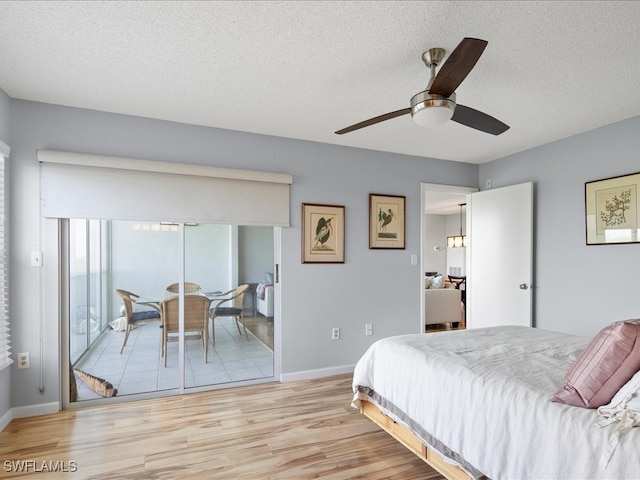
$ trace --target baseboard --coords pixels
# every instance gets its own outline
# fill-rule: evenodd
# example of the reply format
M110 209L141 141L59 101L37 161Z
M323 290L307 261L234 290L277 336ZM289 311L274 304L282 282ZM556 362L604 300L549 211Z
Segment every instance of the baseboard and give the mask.
M14 418L12 413L12 409L10 409L1 417L0 418L0 432L4 430L4 429L11 421Z
M58 402L53 402L49 403L20 407L15 407L11 409L13 418L19 418L36 416L49 414L56 413L60 411L60 406Z
M288 382L320 378L349 373L353 373L355 365L345 365L343 366L333 367L303 371L281 374L280 378L281 382Z

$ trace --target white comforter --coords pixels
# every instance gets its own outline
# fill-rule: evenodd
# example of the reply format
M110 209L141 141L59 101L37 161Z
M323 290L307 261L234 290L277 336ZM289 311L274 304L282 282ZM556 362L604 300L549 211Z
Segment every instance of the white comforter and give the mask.
M561 385L566 371L588 342L586 338L531 328L510 326L483 329L390 337L374 343L356 365L353 382L355 395L353 405L357 407L361 398L371 401L393 418L416 432L426 443L452 458L473 476L485 475L492 479L640 479L640 429L634 429L623 436L608 466L599 467L600 456L616 426L599 427L596 411L550 402L551 397Z

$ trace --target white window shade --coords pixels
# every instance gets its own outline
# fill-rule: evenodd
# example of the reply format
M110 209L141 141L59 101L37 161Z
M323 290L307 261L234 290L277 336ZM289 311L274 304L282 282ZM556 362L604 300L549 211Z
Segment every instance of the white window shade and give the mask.
M293 176L286 174L241 170L184 164L43 150L38 150L37 156L41 164L41 183L42 215L49 218L83 218L129 220L218 223L242 225L289 226L289 190Z
M5 180L4 176L5 164L6 159L9 155L10 150L8 146L0 141L0 371L13 363L11 356L11 351L8 310L8 257L6 249L5 226L6 213L5 192Z

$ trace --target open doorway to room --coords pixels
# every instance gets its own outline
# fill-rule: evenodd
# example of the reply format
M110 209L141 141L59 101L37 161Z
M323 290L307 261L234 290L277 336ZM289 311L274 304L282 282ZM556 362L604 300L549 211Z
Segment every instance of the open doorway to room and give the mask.
M274 359L274 227L103 220L71 219L60 222L65 239L62 258L67 258L67 292L62 301L68 300L67 343L70 371L69 404L104 402L104 398L125 397L133 399L217 388L230 384L244 385L274 380L277 374ZM183 269L184 285L183 289L184 317L181 328L177 310L171 310L171 299L181 291L170 288L180 277L181 264ZM180 252L184 252L184 264L180 259ZM237 292L246 285L241 296Z
M467 216L466 211L467 195L478 190L473 188L431 184L422 184L422 266L420 282L423 289L422 302L421 331L426 332L466 328L467 258L467 246L471 239L467 235Z

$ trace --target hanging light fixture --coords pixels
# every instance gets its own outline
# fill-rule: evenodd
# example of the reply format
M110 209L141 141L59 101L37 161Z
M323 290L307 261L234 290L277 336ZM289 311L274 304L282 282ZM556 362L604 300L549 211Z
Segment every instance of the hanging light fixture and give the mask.
M466 205L466 203L459 204L460 210L460 235L448 236L447 239L447 248L459 248L466 247L467 245L466 235L462 235L462 207Z

